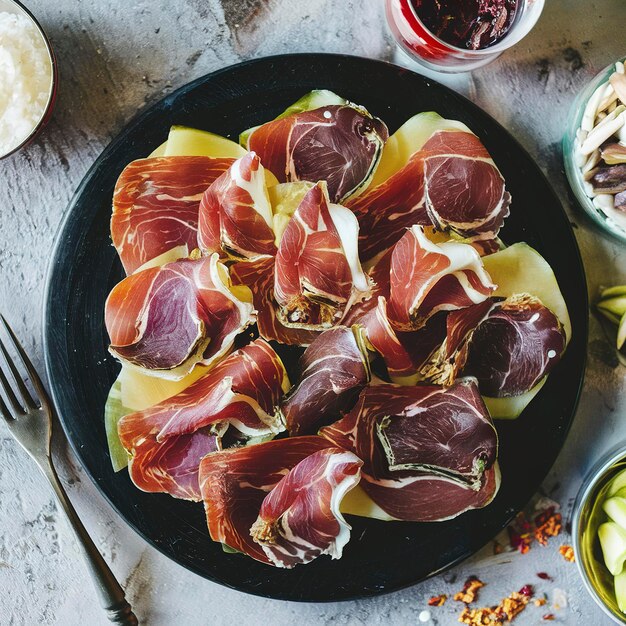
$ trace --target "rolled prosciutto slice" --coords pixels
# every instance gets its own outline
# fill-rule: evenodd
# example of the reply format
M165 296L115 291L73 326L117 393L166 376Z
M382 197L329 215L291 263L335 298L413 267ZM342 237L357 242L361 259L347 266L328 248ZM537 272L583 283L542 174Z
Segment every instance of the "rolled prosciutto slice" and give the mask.
M336 448L329 448L315 453L305 458L289 471L263 500L258 517L250 529L251 536L262 548L269 560L277 567L291 568L298 564L306 564L321 555L328 554L333 559L341 558L344 546L349 542L351 528L342 515L339 508L345 494L358 484L362 462L355 454Z
M328 440L318 436L307 436L276 440L240 448L233 448L206 455L200 463L199 481L211 538L264 563L273 564L261 545L255 541L249 532L258 518L264 499L289 471L304 459L319 451L334 447Z
M223 259L254 259L264 255L273 255L275 251L272 209L267 191L264 169L258 156L253 153L249 153L236 161L204 192L199 210L198 245L203 253L208 254L218 252Z
M445 338L445 315L438 314L430 318L423 327L416 331L406 332L396 331L390 322L387 311L387 301L385 297L379 296L376 308L369 311L357 321L364 327L368 342L382 358L386 366L389 376L394 383L406 385L413 385L421 378L420 371Z
M460 129L436 131L403 167L380 184L367 190L364 194L350 200L346 204L356 215L360 225L359 247L362 260L367 261L399 240L405 227L416 225L433 226L442 230L451 230L464 237L483 240L494 239L509 212L510 196L505 189L504 179L479 139L472 133Z
M403 236L393 249L391 260L390 280L389 317L395 328L406 331L420 329L431 316L440 311L451 311L482 302L496 289L485 269L478 253L471 245L452 241L436 244L429 240L420 226L413 226Z
M315 182L326 180L331 201L337 202L358 192L368 184L380 159L384 144L388 138L387 126L379 119L371 116L365 109L350 104L342 105L332 105L312 110L298 112L262 125L253 131L248 140L248 149L257 153L265 166L283 183L302 180Z
M311 343L300 358L299 367L301 373L299 381L281 402L280 408L290 435L299 435L315 433L320 427L333 421L352 408L360 391L369 381L371 376L367 349L363 343L362 330L357 326L350 328L339 326L323 332Z
M364 461L361 486L378 506L394 518L410 521L433 521L453 517L471 508L478 508L490 502L497 490L497 436L474 379L461 379L449 388L427 385L407 387L385 384L371 386L362 391L356 406L350 413L336 423L322 429L319 433L337 446L352 451Z
M287 374L279 357L266 341L259 339L230 355L207 374L178 394L150 408L126 415L117 423L121 443L130 455L129 468L130 477L138 488L150 492L165 492L175 497L193 500L201 500L198 478L198 471L201 459L207 454L220 449L230 443L243 443L251 438L272 436L284 429L276 413L275 408L281 396L289 386Z
M131 274L140 266L175 247L185 245L191 250L197 247L198 209L205 190L234 162L231 158L173 156L141 159L131 162L122 172L116 184L113 199L113 211L111 221L111 237L127 274Z
M424 161L424 187L427 210L434 226L444 230L450 229L465 237L488 240L496 236L509 213L510 195L505 188L505 181L480 139L472 133L459 130L447 130L434 133L421 149Z
M105 324L111 340L110 352L124 363L145 369L147 373L166 378L180 379L198 363L209 365L226 354L232 347L235 337L255 320L250 292L245 288L231 286L227 269L219 262L217 253L210 257L194 260L182 260L142 271L126 278L113 289L107 300L105 308Z
M496 305L478 326L471 336L464 373L477 377L482 393L491 397L517 396L529 391L549 373L559 361L565 349L566 338L563 326L556 316L537 298L528 294L517 294Z
M361 268L357 248L358 224L353 214L342 206L329 204L326 186L323 181L314 186L305 196L285 229L277 252L274 269L274 296L276 303L276 316L283 326L319 331L338 325L354 303L370 295L371 289L370 281Z

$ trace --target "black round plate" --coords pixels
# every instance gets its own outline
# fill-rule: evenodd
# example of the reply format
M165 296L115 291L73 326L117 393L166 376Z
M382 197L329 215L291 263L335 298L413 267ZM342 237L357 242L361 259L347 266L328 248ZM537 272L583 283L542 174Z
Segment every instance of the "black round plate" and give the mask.
M307 54L253 60L211 74L183 87L138 115L103 152L84 178L72 202L58 238L49 274L45 314L46 365L52 391L66 434L83 466L115 509L144 538L176 562L209 579L251 594L300 601L332 601L383 593L413 584L470 556L497 534L528 501L545 477L561 449L575 411L584 370L587 333L586 283L578 249L568 220L555 193L528 154L498 123L462 96L429 79L387 63L348 56ZM385 522L351 517L352 538L339 561L323 557L306 566L282 571L240 555L227 554L208 535L202 505L139 491L131 483L126 471L112 472L103 425L103 405L120 366L108 355L103 313L106 296L124 274L108 234L112 193L117 177L128 162L145 156L164 140L171 124L183 124L236 138L240 131L271 119L304 94L315 88L328 88L365 107L387 123L391 132L416 112L434 110L447 118L462 120L481 138L505 177L513 198L512 211L500 236L508 243L525 241L538 250L553 267L570 311L574 335L566 354L541 392L518 420L498 423L502 485L494 502L483 510L471 511L447 522L428 524Z

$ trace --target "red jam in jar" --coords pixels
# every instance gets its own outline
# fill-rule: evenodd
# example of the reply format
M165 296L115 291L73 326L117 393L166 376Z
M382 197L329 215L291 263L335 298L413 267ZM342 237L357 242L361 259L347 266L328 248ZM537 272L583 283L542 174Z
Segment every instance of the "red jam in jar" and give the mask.
M392 33L400 47L423 65L434 70L446 72L460 72L476 69L496 59L501 53L517 43L534 27L544 7L545 0L385 0L387 20Z
M440 39L458 48L465 48L475 50L486 48L499 42L507 35L515 17L517 5L517 0L411 0L417 15L426 28Z

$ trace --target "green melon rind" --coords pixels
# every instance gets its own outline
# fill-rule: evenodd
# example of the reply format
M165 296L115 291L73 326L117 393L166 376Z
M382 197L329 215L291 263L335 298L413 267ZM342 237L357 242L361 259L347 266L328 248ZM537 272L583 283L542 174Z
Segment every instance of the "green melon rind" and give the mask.
M133 411L124 406L122 402L121 381L119 376L113 384L106 401L104 413L105 428L110 457L114 471L117 472L124 468L128 465L128 454L122 445L119 438L118 431L118 422L124 416Z

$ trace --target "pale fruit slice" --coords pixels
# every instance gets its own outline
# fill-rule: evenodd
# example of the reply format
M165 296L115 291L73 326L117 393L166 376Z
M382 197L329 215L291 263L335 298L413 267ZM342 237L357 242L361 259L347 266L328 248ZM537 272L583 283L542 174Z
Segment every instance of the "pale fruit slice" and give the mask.
M276 120L281 119L293 114L317 109L325 106L342 105L347 104L347 101L333 92L328 90L313 90L288 107L286 110L275 118ZM249 136L260 126L255 126L244 131L240 134L239 141L240 145L247 149Z
M622 487L615 493L612 495L622 498L626 498L626 487Z
M196 366L188 375L179 380L171 380L148 375L141 372L139 368L123 367L119 377L121 388L121 400L123 405L131 411L143 410L161 402L179 393L209 371L209 368L202 366Z
M506 297L518 293L528 293L536 297L557 316L563 325L568 343L571 336L571 324L566 304L553 271L547 261L535 250L524 242L514 244L505 249L483 258L484 267L490 275L493 282L499 286L493 295Z
M619 324L617 334L616 345L618 350L622 348L626 339L626 313L624 313L621 318Z
M626 572L622 572L614 578L615 595L619 609L624 613L626 613Z
M446 119L434 112L423 112L412 117L408 120L389 138L384 147L381 159L372 181L371 188L383 182L406 165L413 154L421 149L434 132L441 130L459 130L471 132L467 126L459 121Z
M618 297L607 298L602 300L597 304L597 308L603 311L607 311L615 315L620 318L626 313L626 296L616 296Z
M567 341L571 338L571 324L566 304L552 269L545 259L536 251L526 243L518 243L483 258L483 263L493 282L498 286L493 295L506 297L518 293L528 293L537 297L559 318L565 330ZM545 383L545 378L523 395L505 398L497 398L483 397L492 418L512 419L517 418L537 394Z
M613 496L604 501L603 505L603 509L608 516L623 529L626 530L626 499L618 496Z
M106 401L104 415L107 440L111 462L115 472L119 471L128 465L128 456L119 439L117 427L119 421L123 416L133 411L123 404L121 390L121 375L113 384Z
M626 489L626 468L617 474L611 481L607 492L607 496L610 497L617 495L622 489Z
M165 141L148 155L148 159L149 158L163 157L167 148L167 141Z
M539 392L546 382L547 376L534 387L525 393L518 396L498 398L483 396L483 399L492 418L507 419L514 419L518 417Z
M281 183L268 188L268 193L274 216L273 224L275 235L275 241L277 247L279 245L286 226L306 194L314 185L314 183L303 181L295 182Z
M626 296L626 285L619 285L608 288L602 290L600 295L600 299L603 299L618 296Z
M361 487L358 485L345 495L340 506L341 513L376 519L384 521L394 521L395 519L378 506Z
M189 257L189 250L187 245L183 244L175 247L148 261L136 269L134 273L138 273L144 270L156 267L159 267L172 262Z
M210 132L183 126L171 126L163 156L196 156L240 158L246 154L246 150L233 141L219 135Z
M598 533L605 563L608 569L613 576L617 576L622 572L624 563L626 559L626 531L614 522L605 522L598 528Z

